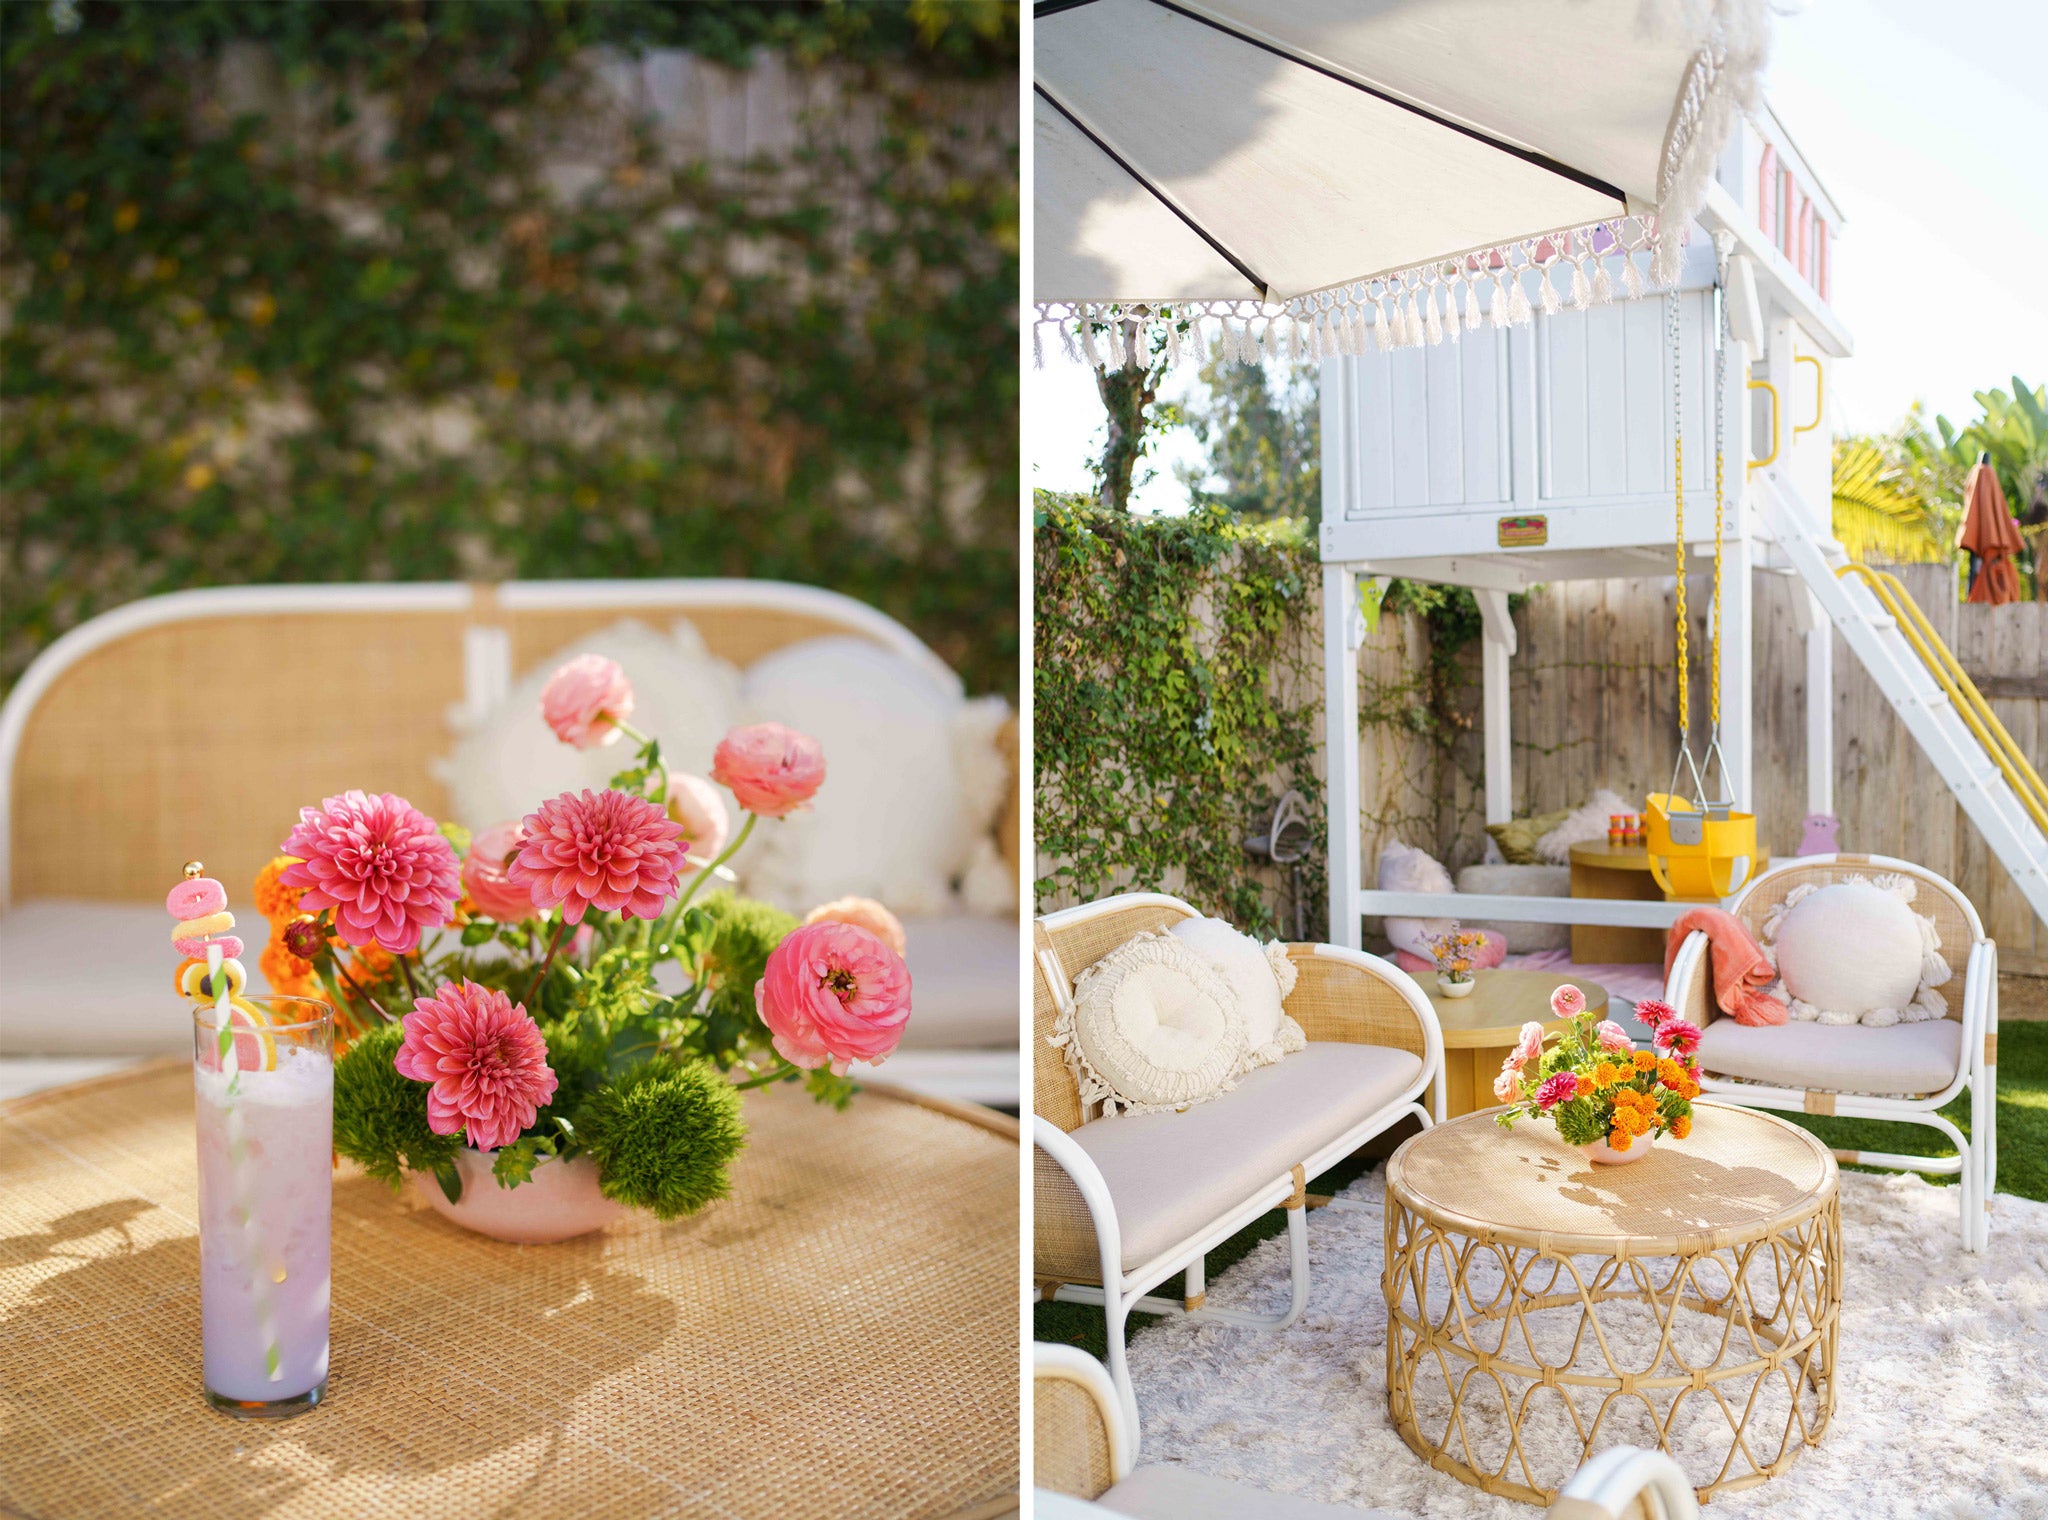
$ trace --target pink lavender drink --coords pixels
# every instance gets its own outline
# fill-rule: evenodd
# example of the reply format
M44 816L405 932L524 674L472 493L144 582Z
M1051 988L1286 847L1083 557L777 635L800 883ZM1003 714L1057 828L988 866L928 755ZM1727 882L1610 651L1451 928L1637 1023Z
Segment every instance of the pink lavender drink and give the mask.
M215 1407L239 1417L283 1417L313 1407L325 1393L329 1360L332 1073L330 1014L325 1004L301 998L236 998L233 1072L224 1068L213 1006L193 1009L205 1394Z

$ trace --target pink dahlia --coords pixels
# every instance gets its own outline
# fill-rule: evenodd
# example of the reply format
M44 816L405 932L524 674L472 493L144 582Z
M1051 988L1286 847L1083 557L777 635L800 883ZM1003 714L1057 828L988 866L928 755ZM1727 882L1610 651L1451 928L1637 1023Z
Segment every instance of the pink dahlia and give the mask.
M458 892L459 865L453 849L431 820L397 795L350 791L324 800L318 808L304 808L280 852L299 858L278 877L282 884L303 889L299 907L308 913L333 908L336 934L353 947L375 943L393 954L407 954L417 947L422 929L448 924Z
M1612 1021L1601 1021L1595 1028L1594 1034L1597 1045L1607 1052L1618 1054L1631 1052L1634 1044L1627 1033L1617 1024Z
M761 816L781 818L806 806L825 780L825 764L820 744L814 739L778 723L768 722L731 730L715 749L712 779L729 788L742 808Z
M1536 1098L1539 1108L1546 1111L1571 1100L1578 1095L1579 1078L1571 1072L1559 1072L1543 1082L1537 1091Z
M1653 1034L1653 1043L1658 1050L1668 1055L1689 1056L1698 1048L1702 1033L1699 1027L1675 1015L1657 1024Z
M852 1061L879 1062L896 1048L910 1013L912 979L904 960L869 930L836 921L821 921L794 929L771 953L755 990L756 1007L771 1033L776 1050L794 1065L808 1069L829 1063L835 1073L843 1074Z
M464 1133L469 1145L482 1151L514 1142L556 1091L557 1078L547 1063L547 1043L533 1019L503 993L466 981L442 985L434 995L420 997L403 1020L404 1040L392 1063L401 1076L431 1084L427 1097L429 1126L436 1134Z
M1665 1001L1653 998L1639 1001L1635 1006L1635 1017L1653 1030L1662 1024L1677 1017L1675 1010Z
M709 781L690 773L670 772L668 779L667 812L680 825L691 856L682 869L687 875L716 860L728 844L731 824L724 801Z
M615 742L621 736L617 724L631 715L634 703L632 687L617 662L596 654L582 654L567 662L552 675L541 693L541 710L545 721L560 740L582 750Z
M1573 1018L1585 1010L1586 1000L1583 991L1573 984L1567 983L1555 989L1550 996L1550 1005L1555 1016L1561 1019Z
M512 924L532 916L535 910L529 891L511 880L507 864L524 841L524 828L518 823L502 823L475 836L461 867L461 883L470 900L485 917Z
M587 789L580 794L565 793L543 804L523 821L527 838L506 872L511 882L526 886L535 908L545 910L562 904L567 923L580 924L587 909L616 910L629 917L656 919L679 889L678 878L688 847L680 841L684 829L648 799L612 789L596 794Z

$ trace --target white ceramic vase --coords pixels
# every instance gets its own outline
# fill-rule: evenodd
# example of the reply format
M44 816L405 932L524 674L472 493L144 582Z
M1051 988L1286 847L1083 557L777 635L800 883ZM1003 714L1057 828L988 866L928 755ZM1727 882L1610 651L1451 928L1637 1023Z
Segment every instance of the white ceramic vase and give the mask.
M1462 998L1470 995L1476 986L1476 980L1469 978L1458 982L1439 973L1437 977L1437 984L1442 995L1452 999Z
M1639 1160L1648 1154L1656 1137L1656 1132L1652 1130L1636 1138L1626 1151L1616 1151L1604 1140L1578 1147L1590 1162L1599 1165L1625 1165Z
M501 1187L493 1174L496 1151L478 1151L466 1146L456 1153L455 1164L462 1183L460 1200L451 1204L434 1175L414 1172L412 1180L419 1194L435 1211L459 1226L495 1239L515 1243L549 1243L591 1233L626 1215L629 1209L601 1195L596 1164L582 1154L564 1161L549 1157L539 1158L528 1181L513 1188Z

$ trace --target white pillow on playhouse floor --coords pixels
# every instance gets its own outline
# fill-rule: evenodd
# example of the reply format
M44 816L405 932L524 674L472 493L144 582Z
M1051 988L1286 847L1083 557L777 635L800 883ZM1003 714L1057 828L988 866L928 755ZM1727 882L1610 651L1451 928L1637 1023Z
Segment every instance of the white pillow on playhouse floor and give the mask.
M1768 912L1762 927L1761 946L1778 970L1791 1019L1826 1024L1880 1027L1945 1018L1947 1004L1938 989L1952 978L1932 918L1911 909L1917 886L1909 877L1891 874L1824 885L1802 884Z

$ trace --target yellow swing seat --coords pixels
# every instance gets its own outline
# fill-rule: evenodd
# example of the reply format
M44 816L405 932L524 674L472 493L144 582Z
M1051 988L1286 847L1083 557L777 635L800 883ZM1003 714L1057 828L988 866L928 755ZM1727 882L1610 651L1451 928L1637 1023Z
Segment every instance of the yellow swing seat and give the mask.
M1727 897L1748 883L1759 871L1755 814L1731 811L1724 816L1699 817L1699 810L1691 800L1672 793L1652 793L1646 798L1645 845L1651 874L1668 900L1715 900ZM1679 816L1678 839L1673 838L1673 816Z

